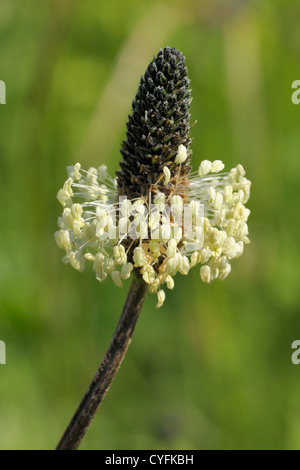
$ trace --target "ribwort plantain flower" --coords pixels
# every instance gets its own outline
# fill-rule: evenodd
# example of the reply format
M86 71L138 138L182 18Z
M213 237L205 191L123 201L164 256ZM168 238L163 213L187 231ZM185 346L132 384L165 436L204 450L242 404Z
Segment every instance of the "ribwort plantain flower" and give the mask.
M151 293L157 294L159 308L163 303L166 296L162 286L173 289L176 272L187 275L191 267L198 265L202 281L208 283L217 278L224 280L231 271L231 260L242 255L245 243L249 243L247 221L250 211L245 207L250 195L250 181L246 179L244 168L240 165L225 173L222 161L202 161L197 172L192 172L190 164L191 156L189 132L191 93L184 57L174 48L167 47L159 52L150 64L141 80L127 125L127 139L122 143L121 152L123 159L115 179L110 177L105 166L83 170L79 163L67 168L68 178L57 196L64 209L58 222L60 230L55 233L56 243L67 253L62 260L82 272L87 261L92 263L97 279L101 282L110 276L118 287L134 273L143 278Z

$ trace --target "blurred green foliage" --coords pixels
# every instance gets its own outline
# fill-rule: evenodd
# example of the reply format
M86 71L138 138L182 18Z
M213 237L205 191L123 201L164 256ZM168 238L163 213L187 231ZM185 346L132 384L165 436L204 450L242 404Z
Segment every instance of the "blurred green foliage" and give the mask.
M118 290L109 280L100 286L91 270L79 274L61 262L63 254L55 245L53 236L61 210L55 196L66 177L65 167L80 159L83 166L107 164L112 174L118 168L120 143L124 137L126 120L141 74L161 46L175 46L185 54L193 89L192 120L198 123L192 128L194 168L204 159L222 159L228 168L242 162L253 185L249 206L252 211L249 222L251 243L241 258L234 262L232 273L226 281L203 285L196 267L187 277L177 275L175 290L168 293L164 308L156 311L154 295L147 299L127 356L82 445L81 449L193 449L300 448L300 368L291 363L291 341L300 339L299 284L300 265L299 236L300 107L291 103L291 83L300 77L299 0L233 1L226 0L152 2L132 0L107 2L94 0L0 0L0 77L7 85L7 104L0 106L0 182L1 210L0 241L0 339L7 343L7 365L0 365L0 449L49 449L54 448L105 352L118 319L127 289Z

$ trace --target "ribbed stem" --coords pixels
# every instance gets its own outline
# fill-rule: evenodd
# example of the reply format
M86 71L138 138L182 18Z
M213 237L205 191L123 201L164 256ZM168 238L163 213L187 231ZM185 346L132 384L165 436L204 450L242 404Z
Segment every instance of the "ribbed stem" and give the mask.
M79 406L70 422L57 447L56 450L76 450L80 444L96 412L111 384L121 364L129 345L146 296L148 287L146 283L141 280L134 277L118 323L109 347L102 361Z

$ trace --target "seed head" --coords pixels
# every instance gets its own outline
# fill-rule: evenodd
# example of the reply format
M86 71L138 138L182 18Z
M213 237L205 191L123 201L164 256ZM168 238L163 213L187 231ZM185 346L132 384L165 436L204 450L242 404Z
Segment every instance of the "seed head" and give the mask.
M126 196L130 199L141 196L149 197L149 192L160 190L167 193L174 183L179 171L182 178L189 173L191 152L189 148L191 141L189 136L190 128L189 122L190 118L189 109L191 101L191 91L189 87L190 82L182 53L174 48L167 47L159 52L149 65L144 75L141 79L137 93L132 105L132 111L127 124L127 139L123 141L121 148L123 160L120 164L121 169L117 173L117 182L119 194ZM181 160L181 167L176 159L180 146L185 146L186 158ZM167 171L170 177L165 177Z

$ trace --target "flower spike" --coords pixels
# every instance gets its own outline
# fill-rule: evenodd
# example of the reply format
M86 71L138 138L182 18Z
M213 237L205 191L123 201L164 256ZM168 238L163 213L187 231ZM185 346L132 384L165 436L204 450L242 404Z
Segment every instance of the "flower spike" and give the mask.
M60 230L55 234L56 243L67 252L63 260L82 272L86 262L92 262L97 280L102 282L109 276L118 288L134 273L148 285L150 293L156 293L158 297L157 308L163 304L165 297L164 284L169 290L174 288L174 277L178 272L186 276L191 268L199 264L200 279L207 284L217 278L224 280L231 271L231 261L241 255L245 244L249 243L247 222L250 211L245 207L250 195L250 181L246 179L244 168L240 165L225 173L223 161L202 161L197 172L191 173L191 156L189 132L191 93L184 56L176 49L167 47L161 50L150 64L141 80L127 125L127 137L121 145L122 160L115 179L110 177L105 166L84 171L79 163L68 168L68 178L56 196L64 208L58 222Z
M178 169L175 162L179 147L188 149L191 142L189 135L190 129L190 116L189 111L191 100L191 91L189 87L190 82L182 53L174 48L167 48L161 50L149 65L140 83L135 99L132 104L132 111L127 124L127 139L122 143L121 150L123 160L120 164L121 170L117 172L117 178L119 193L125 195L130 199L139 195L148 196L150 184L155 185L160 178L165 167L171 171L171 181L175 176ZM190 168L190 150L187 157L182 164L181 175L189 174Z

